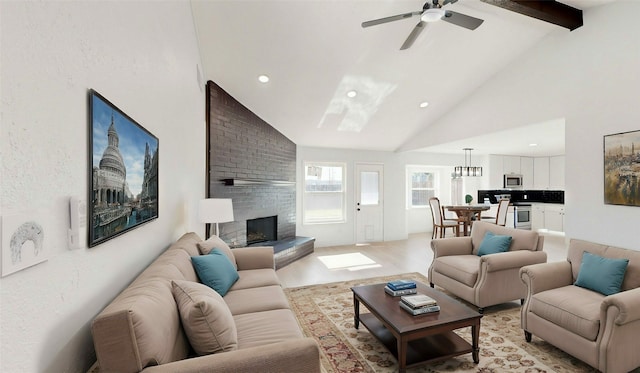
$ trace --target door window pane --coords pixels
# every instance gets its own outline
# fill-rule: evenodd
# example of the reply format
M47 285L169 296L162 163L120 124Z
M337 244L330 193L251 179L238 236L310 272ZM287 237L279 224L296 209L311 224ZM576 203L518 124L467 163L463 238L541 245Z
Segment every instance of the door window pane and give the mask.
M360 197L360 205L379 205L379 176L378 172L368 171L361 172Z

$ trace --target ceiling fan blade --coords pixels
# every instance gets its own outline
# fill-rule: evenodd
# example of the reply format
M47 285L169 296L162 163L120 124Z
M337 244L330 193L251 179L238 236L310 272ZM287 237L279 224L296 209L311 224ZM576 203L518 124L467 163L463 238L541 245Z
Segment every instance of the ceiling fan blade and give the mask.
M422 32L427 25L427 23L422 21L420 21L413 29L399 50L403 50L407 49L412 46L415 41Z
M484 20L469 16L464 14L451 11L447 10L442 20L471 30L474 30L482 24Z
M390 22L404 19L413 17L413 16L422 14L422 11L415 11L417 12L413 12L401 14L393 16L386 17L374 20L366 21L367 22L362 22L362 27L364 28L376 25Z

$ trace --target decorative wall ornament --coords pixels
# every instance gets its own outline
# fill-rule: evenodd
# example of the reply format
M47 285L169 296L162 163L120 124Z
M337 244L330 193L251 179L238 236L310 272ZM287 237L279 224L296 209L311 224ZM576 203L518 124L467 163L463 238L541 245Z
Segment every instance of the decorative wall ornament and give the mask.
M95 246L112 238L158 218L158 157L159 141L156 137L94 90L89 90L90 155L88 212L89 247Z
M617 205L640 206L640 130L628 132L608 135L604 136L604 203Z
M43 213L30 212L25 213L6 215L2 219L2 277L35 265L47 260L50 254L47 249L45 214Z

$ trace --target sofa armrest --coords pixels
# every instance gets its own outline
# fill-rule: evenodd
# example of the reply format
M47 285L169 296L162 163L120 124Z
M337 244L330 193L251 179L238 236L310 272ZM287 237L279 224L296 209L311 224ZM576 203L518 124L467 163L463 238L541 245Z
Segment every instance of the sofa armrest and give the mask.
M605 313L612 307L617 308L618 315L615 321L616 324L621 325L640 320L640 288L636 288L630 290L624 291L605 297L601 305L601 312Z
M480 258L481 266L486 266L487 272L493 272L508 269L518 268L529 265L541 263L545 263L547 259L547 255L545 252L541 251L517 250L519 251L512 251L500 253L485 255Z
M237 263L238 270L264 269L266 268L271 269L275 269L274 250L272 246L253 246L252 247L236 248L232 250Z
M191 358L151 367L144 369L142 373L232 373L254 373L258 372L273 373L283 372L288 373L301 372L320 373L320 359L318 346L312 338L303 338L265 345L209 355Z
M457 255L468 255L472 254L473 249L470 236L465 236L463 237L454 237L435 239L431 240L431 247L433 251L434 255L434 259L440 257L444 256Z
M528 294L534 294L551 289L557 288L570 285L573 283L571 268L571 264L565 260L561 262L552 262L529 265L525 266L520 269L520 277L521 279L529 289Z

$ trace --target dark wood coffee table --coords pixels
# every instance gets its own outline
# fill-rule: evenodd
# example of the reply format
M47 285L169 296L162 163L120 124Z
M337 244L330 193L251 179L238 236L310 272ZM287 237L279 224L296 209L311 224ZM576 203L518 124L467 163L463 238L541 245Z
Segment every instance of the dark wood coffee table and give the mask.
M435 299L442 309L437 313L415 316L410 314L399 306L400 297L394 297L385 293L383 284L356 286L352 288L354 303L354 326L358 330L360 322L374 335L379 339L398 360L400 373L413 366L449 359L462 354L471 353L475 363L479 363L479 337L481 314L460 302L437 290L420 283L416 284L418 293L425 294ZM454 330L468 326L472 327L472 345L456 334ZM364 304L370 313L360 314L360 303Z

